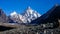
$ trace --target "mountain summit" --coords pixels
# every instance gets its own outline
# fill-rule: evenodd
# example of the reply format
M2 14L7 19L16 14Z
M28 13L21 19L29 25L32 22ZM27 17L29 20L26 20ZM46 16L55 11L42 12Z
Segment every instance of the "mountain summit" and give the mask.
M31 9L30 5L24 12L25 13L19 14L14 11L14 12L10 14L10 18L14 21L20 23L30 23L31 21L36 19L41 16L39 13L36 13L38 12L32 9Z
M39 13L36 13L38 12L32 9L31 9L30 5L25 11L23 15L24 16L25 16L28 22L30 22L35 19L41 16Z

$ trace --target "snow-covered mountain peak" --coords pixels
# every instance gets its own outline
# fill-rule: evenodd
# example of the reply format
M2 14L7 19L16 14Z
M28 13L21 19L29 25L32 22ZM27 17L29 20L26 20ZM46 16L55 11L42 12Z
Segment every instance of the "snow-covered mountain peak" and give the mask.
M17 14L15 10L14 13L13 11L10 15L12 16Z
M35 19L41 16L38 12L34 10L29 6L25 11L24 15L28 21L29 22L30 22Z
M33 12L32 8L29 6L28 6L25 12L29 14L32 14Z
M36 19L41 16L38 12L34 10L29 6L29 8L28 6L24 13L20 14L16 13L16 11L14 11L14 12L10 14L11 18L14 22L23 23L30 23L31 21Z
M36 16L40 17L41 16L38 12L34 10L29 6L25 11L24 15L27 16Z

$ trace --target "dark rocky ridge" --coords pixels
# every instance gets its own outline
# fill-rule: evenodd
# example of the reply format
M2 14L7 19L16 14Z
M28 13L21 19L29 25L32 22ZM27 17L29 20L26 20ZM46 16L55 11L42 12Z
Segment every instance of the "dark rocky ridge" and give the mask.
M5 25L4 23L9 23L9 19L7 15L6 17L6 14L2 11L4 10L0 9L0 31L3 31L13 29L13 27L9 27L8 24L7 24ZM8 27L5 26L7 25Z
M4 13L2 9L0 9L0 22L7 23L8 22L8 18L5 13Z
M54 27L58 27L59 25L58 19L60 19L60 5L55 5L54 7L53 5L53 9L52 7L48 12L44 14L40 17L30 23L31 24L41 24L52 23L54 24Z

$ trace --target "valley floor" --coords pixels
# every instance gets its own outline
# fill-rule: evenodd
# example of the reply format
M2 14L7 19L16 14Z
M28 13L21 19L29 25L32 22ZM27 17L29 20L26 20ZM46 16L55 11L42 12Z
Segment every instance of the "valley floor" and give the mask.
M0 26L10 27L14 28L13 29L2 31L0 31L0 34L60 34L60 27L52 29L45 29L41 27L40 26L40 25L35 26L29 25L21 25L17 24L19 25L15 24L13 25L9 23L0 23Z

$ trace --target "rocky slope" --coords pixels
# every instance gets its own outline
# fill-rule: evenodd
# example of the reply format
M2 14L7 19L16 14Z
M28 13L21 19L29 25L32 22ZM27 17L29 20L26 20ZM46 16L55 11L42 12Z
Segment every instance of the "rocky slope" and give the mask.
M5 13L4 13L2 9L0 9L0 22L6 23L7 21L8 23L8 18Z

